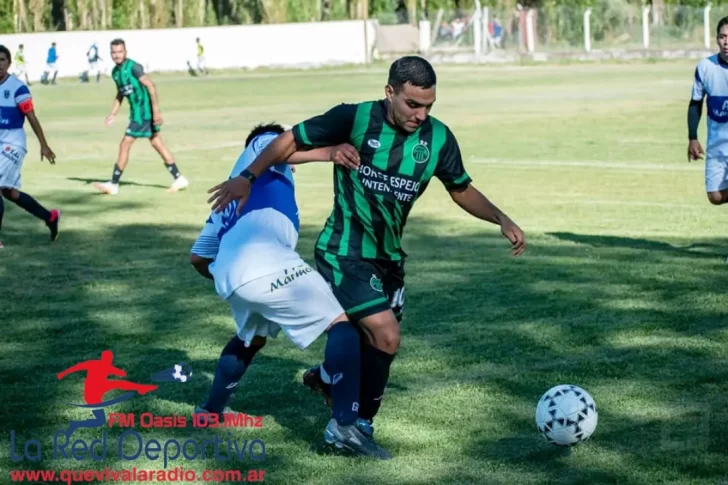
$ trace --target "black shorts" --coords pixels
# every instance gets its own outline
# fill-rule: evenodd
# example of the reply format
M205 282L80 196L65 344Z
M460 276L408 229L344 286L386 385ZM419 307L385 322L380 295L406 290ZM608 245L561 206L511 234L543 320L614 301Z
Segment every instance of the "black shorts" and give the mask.
M356 321L368 316L391 309L399 322L402 318L404 307L404 261L387 261L367 259L340 258L330 253L315 250L315 262L318 271L329 284L336 298L345 310L351 320Z
M162 127L154 125L152 120L143 120L140 122L130 121L126 131L126 135L135 138L151 138L154 133L158 133Z

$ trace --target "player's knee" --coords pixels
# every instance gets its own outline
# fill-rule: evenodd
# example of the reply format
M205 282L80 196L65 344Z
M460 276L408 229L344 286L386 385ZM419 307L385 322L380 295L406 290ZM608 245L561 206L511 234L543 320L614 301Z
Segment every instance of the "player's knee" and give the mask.
M18 190L11 188L3 188L1 191L3 196L8 199L14 201L18 200L20 196L20 192Z
M718 191L714 192L708 192L707 195L709 202L714 205L720 205L724 203L724 197L722 193Z
M265 337L260 336L255 336L252 340L251 342L251 346L257 348L258 350L265 346L267 342L267 338Z
M390 354L394 354L398 351L400 344L400 337L399 326L395 324L396 325L389 325L376 329L376 331L372 332L374 346L380 350Z

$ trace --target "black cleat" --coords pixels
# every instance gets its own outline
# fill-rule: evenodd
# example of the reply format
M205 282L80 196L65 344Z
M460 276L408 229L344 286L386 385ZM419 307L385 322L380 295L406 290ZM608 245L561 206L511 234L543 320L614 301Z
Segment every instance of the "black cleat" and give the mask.
M303 376L303 384L314 392L323 396L327 406L332 407L331 385L323 382L321 375L320 366L316 366L306 371Z

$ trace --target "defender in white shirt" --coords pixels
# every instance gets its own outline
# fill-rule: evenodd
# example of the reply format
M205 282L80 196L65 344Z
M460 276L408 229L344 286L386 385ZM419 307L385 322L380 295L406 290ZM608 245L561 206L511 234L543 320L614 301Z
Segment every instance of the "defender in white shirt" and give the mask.
M41 159L47 158L51 164L55 164L55 155L49 147L40 124L35 114L32 97L28 88L20 79L9 73L11 62L11 54L7 47L0 45L0 193L0 226L1 228L4 210L3 197L14 203L28 212L45 222L50 231L51 242L58 238L60 211L54 209L49 211L28 194L20 191L21 185L21 168L27 152L26 137L24 129L25 118L27 118L40 143ZM4 247L0 241L0 248Z

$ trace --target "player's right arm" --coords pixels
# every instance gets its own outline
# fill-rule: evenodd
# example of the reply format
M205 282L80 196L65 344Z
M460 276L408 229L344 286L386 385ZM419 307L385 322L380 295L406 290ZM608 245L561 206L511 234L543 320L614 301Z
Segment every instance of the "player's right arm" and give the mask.
M107 126L111 125L114 121L117 114L121 106L122 102L124 98L120 90L117 90L117 94L113 103L111 113L106 117L105 123Z
M341 144L348 142L356 114L357 105L349 104L342 104L323 114L302 122L280 135L267 146L256 159L240 176L231 179L210 189L207 193L214 193L208 202L213 204L212 209L217 212L221 211L233 200L239 200L238 212L242 211L245 202L250 192L250 188L255 179L271 167L283 160L288 160L297 151L302 151L308 148L317 148ZM355 158L351 152L337 152L339 159L333 161L350 169L357 169L359 165L358 152Z
M702 113L703 100L705 96L705 92L700 71L700 65L698 65L695 70L691 99L688 108L687 120L688 124L688 136L689 140L688 151L688 161L697 160L702 158L704 151L698 139L698 129Z

